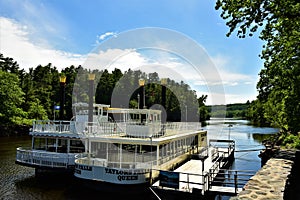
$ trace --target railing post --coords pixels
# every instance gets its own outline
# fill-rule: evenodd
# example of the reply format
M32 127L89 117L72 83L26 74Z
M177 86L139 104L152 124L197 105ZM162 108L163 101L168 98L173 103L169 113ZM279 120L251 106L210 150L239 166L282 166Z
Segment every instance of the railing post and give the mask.
M211 169L209 169L208 176L208 184L207 182L208 187L207 190L211 189L210 188L211 183L210 185L211 181Z
M59 127L59 132L62 132L62 122L60 120L59 124L60 122L60 127L59 125L60 129Z
M205 174L203 175L202 176L202 184L203 182L202 191L202 195L204 195L206 188L205 190L206 182L206 174Z
M189 183L189 174L187 174L187 179L188 187L187 185L188 189L189 190L190 190Z
M235 171L234 178L235 192L236 195L237 193L237 187L238 189L237 182L237 171Z

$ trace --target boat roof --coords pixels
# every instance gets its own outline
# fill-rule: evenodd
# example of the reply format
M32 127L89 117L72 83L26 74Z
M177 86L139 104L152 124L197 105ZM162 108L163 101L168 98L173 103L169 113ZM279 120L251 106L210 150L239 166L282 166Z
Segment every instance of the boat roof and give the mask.
M203 134L203 133L207 134L207 131L203 130L196 130L192 131L193 130L174 134L172 134L159 137L148 137L142 138L136 137L118 136L100 137L94 136L96 137L90 136L89 139L92 142L105 142L114 143L133 144L148 144L152 143L154 145L162 144L167 143L171 141L186 138L194 135Z
M87 107L88 109L89 105L90 104L83 102L79 102L77 103L73 103L72 106L75 107ZM100 107L107 108L111 106L106 104L101 104L93 103L93 107Z
M161 114L161 110L147 109L143 109L127 108L107 108L107 111L110 113L128 113L141 114L145 114L152 113Z
M66 133L49 132L29 132L29 135L34 136L46 137L63 138L70 138L79 139L83 137L79 134L77 134L73 133L73 134L68 132Z
M110 107L110 105L104 104L98 104L94 103L93 106L94 107L101 107L105 110L106 110L110 113L130 113L141 114L145 114L152 113L161 114L161 110L147 109L142 109L130 108L126 108ZM89 107L88 103L80 102L76 103L74 103L73 106L74 107L88 108Z

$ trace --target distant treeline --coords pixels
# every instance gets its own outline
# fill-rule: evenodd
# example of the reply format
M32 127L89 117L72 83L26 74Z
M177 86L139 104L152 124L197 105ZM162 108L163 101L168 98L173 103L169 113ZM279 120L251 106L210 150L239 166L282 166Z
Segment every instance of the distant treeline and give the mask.
M206 106L209 112L209 115L212 117L223 117L230 118L243 119L247 119L251 120L248 116L248 109L250 105L250 102L248 101L245 103L238 103L232 104L222 105Z
M162 88L161 79L157 73L153 73L147 74L139 70L135 71L130 69L122 73L121 69L115 69L111 72L104 70L96 70L90 71L79 66L72 66L65 68L60 71L50 63L45 66L39 65L34 68L29 68L28 72L21 68L13 58L5 57L0 53L0 116L1 126L10 126L31 125L33 120L42 120L53 119L54 117L69 120L73 117L72 106L72 102L88 102L88 82L81 84L76 79L88 80L88 74L92 73L96 75L94 103L109 104L110 106L113 92L117 91L124 98L129 99L129 105L114 105L114 107L124 107L138 108L139 79L145 79L145 106L148 108L156 104L161 104L162 100ZM205 103L207 96L197 97L196 92L189 87L190 86L182 81L179 83L171 79L167 79L166 88L166 109L168 121L204 121L210 118ZM64 108L63 117L59 116L57 110L54 110L54 106L61 105L62 90L59 78L64 75L66 78L64 97ZM79 71L82 75L79 77Z

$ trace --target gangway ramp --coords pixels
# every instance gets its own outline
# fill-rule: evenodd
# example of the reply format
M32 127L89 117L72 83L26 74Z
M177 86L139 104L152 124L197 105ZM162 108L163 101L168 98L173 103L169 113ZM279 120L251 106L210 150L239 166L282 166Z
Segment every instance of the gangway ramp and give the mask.
M191 193L195 192L200 193L203 195L206 193L214 193L234 195L240 192L242 189L238 183L238 172L230 170L224 170L233 159L234 154L235 144L233 140L213 140L208 144L215 143L224 143L228 145L218 147L214 145L210 145L203 151L196 155L193 155L191 159L179 167L172 171L160 171L164 173L163 181L160 177L152 186L152 188L166 190L175 190L179 192L187 192ZM221 179L224 183L224 177L227 176L230 178L231 174L233 183L221 184ZM171 185L168 185L168 179L171 180ZM166 174L170 173L170 178Z

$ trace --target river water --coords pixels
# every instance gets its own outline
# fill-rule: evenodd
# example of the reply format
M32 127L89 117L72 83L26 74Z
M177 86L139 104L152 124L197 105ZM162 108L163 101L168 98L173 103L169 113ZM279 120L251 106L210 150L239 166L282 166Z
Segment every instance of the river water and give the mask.
M145 199L143 200L158 199L152 194L150 193L143 195L127 197L117 192L113 194L106 194L83 187L75 178L59 175L52 175L40 177L36 177L34 169L15 164L16 148L20 146L27 147L31 145L31 140L29 136L13 136L9 137L0 137L0 199L4 200L9 199L15 200L20 199L36 200L83 199L91 199L96 197L98 199L108 199L105 197L109 196L109 199ZM244 120L218 119L212 119L207 122L210 124L202 128L208 131L208 139L233 139L236 143L236 150L242 152L235 152L235 159L230 169L247 170L253 170L258 171L261 167L261 162L258 156L260 148L261 149L265 147L260 143L267 135L277 133L279 131L275 128L261 127L255 127L248 124L248 121ZM215 199L228 199L228 197L220 196ZM240 151L242 150L254 150L252 151ZM230 123L233 127L228 127Z

